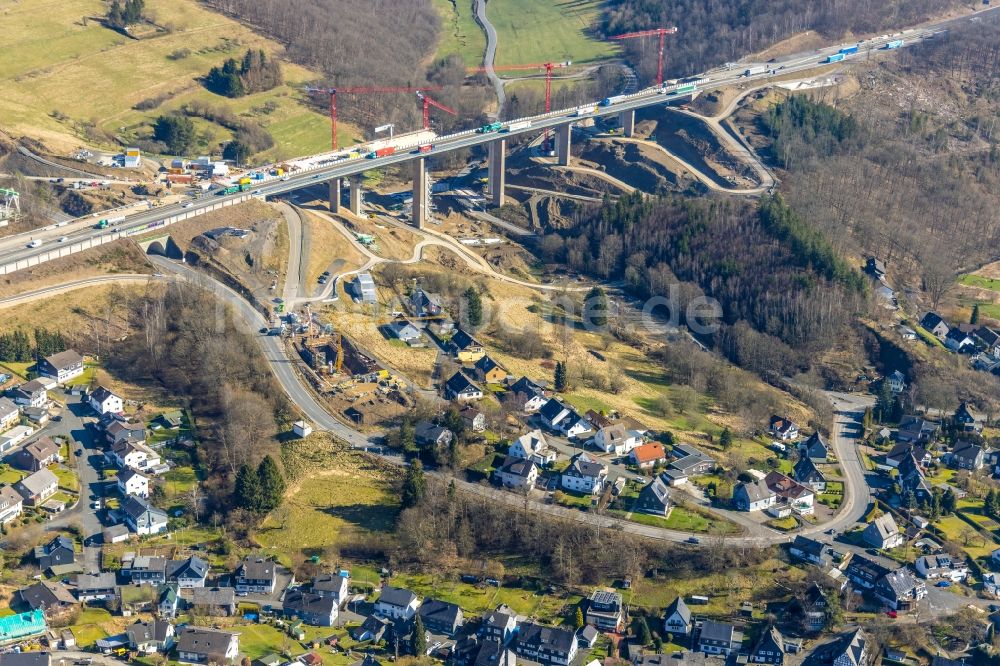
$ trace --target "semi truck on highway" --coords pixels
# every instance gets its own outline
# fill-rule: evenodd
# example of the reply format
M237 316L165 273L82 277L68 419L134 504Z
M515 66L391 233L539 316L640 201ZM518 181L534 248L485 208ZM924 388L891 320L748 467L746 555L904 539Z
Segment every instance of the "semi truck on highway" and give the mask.
M95 226L95 228L100 229L104 229L110 226L115 226L125 221L126 218L123 216L116 216L118 217L107 218L101 219Z
M499 122L496 122L484 125L476 129L476 133L483 134L500 131L503 125Z
M395 146L386 146L388 147L383 147L368 153L366 157L369 159L373 159L390 156L395 153Z
M859 49L860 48L856 45L847 47L840 49L839 53L841 54L848 55L858 53Z
M526 120L509 123L503 130L505 132L517 131L531 127L531 122Z
M884 47L887 50L891 50L901 48L904 44L904 40L900 39L887 42Z
M600 105L605 107L613 105L618 103L624 100L626 96L624 95L618 95L614 96L608 97L601 101Z
M36 248L41 246L42 244L42 240L40 239L32 239L27 245L27 247L32 248Z
M746 68L743 74L744 77L748 77L760 74L766 71L766 66L755 66Z
M575 111L573 115L577 117L588 115L596 112L597 108L591 105L584 106L578 107Z
M842 61L845 59L845 54L841 53L837 53L829 56L825 59L824 63L834 63Z

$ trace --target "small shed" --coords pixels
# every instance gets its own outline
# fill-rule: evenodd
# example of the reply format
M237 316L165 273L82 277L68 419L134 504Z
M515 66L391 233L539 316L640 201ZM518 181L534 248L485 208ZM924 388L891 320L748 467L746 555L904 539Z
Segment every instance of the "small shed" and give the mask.
M313 431L313 427L307 422L301 420L293 423L293 433L300 438L308 437Z

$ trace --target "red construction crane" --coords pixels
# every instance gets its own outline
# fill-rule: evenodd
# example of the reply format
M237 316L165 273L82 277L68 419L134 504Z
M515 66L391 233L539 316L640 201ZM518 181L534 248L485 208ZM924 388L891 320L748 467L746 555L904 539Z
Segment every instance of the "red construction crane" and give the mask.
M662 85L663 81L663 59L665 47L665 36L675 34L679 31L677 27L671 27L667 28L659 28L623 34L611 37L611 39L619 40L644 37L657 35L659 39L657 81L657 85Z
M430 119L429 114L431 106L448 113L457 116L458 112L432 99L419 89L416 93L417 98L422 101L423 107L423 129L430 129Z
M561 63L548 63L520 65L495 66L491 68L494 71L517 71L545 69L545 113L551 112L551 91L552 69L565 68L571 65L571 61L566 61ZM485 73L488 68L482 67L468 69L469 73Z
M328 88L306 87L306 92L313 94L320 93L329 95L329 108L331 121L332 150L338 150L337 135L337 112L336 97L338 93L343 94L413 93L419 93L425 91L434 91L441 90L441 86L427 86L418 88L404 87L352 87Z

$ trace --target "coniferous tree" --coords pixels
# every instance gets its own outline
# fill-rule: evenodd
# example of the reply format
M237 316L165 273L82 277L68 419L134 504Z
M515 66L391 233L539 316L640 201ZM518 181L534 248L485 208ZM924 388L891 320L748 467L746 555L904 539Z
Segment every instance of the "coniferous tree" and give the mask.
M650 629L644 617L639 617L637 622L638 626L637 628L638 632L637 636L641 645L649 645L652 641L652 637Z
M580 629L585 625L582 609L579 605L576 610L575 617L575 625L576 629Z
M277 508L282 502L285 489L285 482L275 461L270 455L266 455L261 461L257 470L260 488L260 513L267 513Z
M719 441L720 445L723 450L727 450L732 447L733 442L733 438L732 433L728 426L726 426L721 433Z
M469 286L464 295L467 306L467 320L472 327L477 327L483 324L483 309L481 297L474 287Z
M425 655L427 647L426 631L421 617L418 613L414 618L414 620L410 643L411 652L417 657L421 657Z
M238 471L235 483L234 491L235 501L237 505L253 513L260 513L260 481L257 472L251 468L248 464L243 464Z
M566 368L565 363L557 361L555 366L554 375L554 386L555 390L561 392L566 390L568 383Z
M606 295L603 289L599 287L594 287L587 294L584 305L585 319L595 327L602 328L606 326L608 321L608 303Z
M980 315L980 307L977 302L973 307L970 319L970 323L974 325L979 323Z
M401 494L401 504L404 509L416 506L421 502L426 494L426 482L422 465L419 460L414 460L408 469L404 482Z

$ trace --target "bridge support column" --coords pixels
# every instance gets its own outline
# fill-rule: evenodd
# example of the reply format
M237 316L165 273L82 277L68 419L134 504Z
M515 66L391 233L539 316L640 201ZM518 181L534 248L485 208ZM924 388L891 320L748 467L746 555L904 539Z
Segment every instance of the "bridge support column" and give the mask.
M568 166L570 162L571 152L571 122L555 127L556 150L557 164L561 166Z
M431 214L430 189L430 181L426 166L426 161L423 156L412 161L413 169L413 185L412 218L415 228L422 228L429 222Z
M491 196L491 200L494 207L499 208L505 203L505 165L506 139L499 139L488 143L489 154L488 159L488 192Z
M628 137L633 137L635 125L635 109L621 112L619 116L619 124L622 129L623 136Z
M362 216L362 178L360 175L350 176L350 193L349 206L350 212L356 216Z
M328 181L328 187L329 209L331 213L336 214L340 213L341 203L342 178L335 178Z

